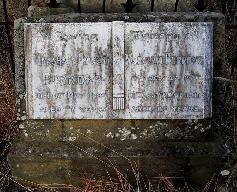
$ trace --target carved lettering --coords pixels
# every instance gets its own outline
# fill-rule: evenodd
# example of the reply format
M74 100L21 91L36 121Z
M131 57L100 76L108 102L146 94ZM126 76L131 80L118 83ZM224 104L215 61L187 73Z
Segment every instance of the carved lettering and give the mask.
M58 66L62 67L66 62L66 58L58 57L51 58L45 57L38 55L34 55L33 58L35 63L40 66L46 66L44 67L51 66Z
M170 40L175 41L179 41L180 37L180 35L179 34L175 34L169 33L171 34L161 33L144 33L144 31L136 30L132 30L134 31L130 31L131 35L132 38L137 39L153 39L164 40L168 41Z
M74 85L81 85L96 84L101 84L103 80L101 76L93 75L95 76L87 75L69 76L49 75L43 75L43 79L44 85L54 84L58 84L63 86Z
M139 56L136 58L135 59L129 55L127 55L127 59L126 57L127 62L131 64L142 65L146 64L153 65L203 65L204 58L202 57L204 56L173 56L172 53L167 53L163 56L155 56L145 57Z
M29 118L38 119L108 119L112 118L125 119L199 119L211 116L211 94L212 62L212 24L203 22L192 22L184 23L180 22L156 23L151 22L135 23L116 21L114 22L74 23L31 23L25 24L26 42L25 49L26 63L27 111Z

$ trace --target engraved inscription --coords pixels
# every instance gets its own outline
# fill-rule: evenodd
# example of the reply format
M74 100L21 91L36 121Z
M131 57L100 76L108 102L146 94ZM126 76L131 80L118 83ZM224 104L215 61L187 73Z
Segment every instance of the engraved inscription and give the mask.
M159 65L170 65L168 64L175 65L203 65L204 58L202 57L204 56L198 56L194 57L188 56L187 57L183 56L173 56L172 53L165 53L165 55L163 56L151 56L145 57L139 56L136 58L135 59L130 57L127 54L127 62L131 64L142 65L146 64Z
M158 119L156 118L167 119L171 118L180 119L205 118L205 109L204 106L207 105L209 110L206 114L211 115L211 99L206 97L211 97L211 90L210 86L212 59L212 23L206 23L142 23L130 23L125 30L125 53L126 57L125 68L126 86L128 108L131 109L127 114L132 118L151 119Z
M50 24L48 23L44 24L25 24L26 42L26 51L30 45L32 53L26 52L26 62L29 67L27 69L28 78L27 97L27 105L29 118L38 119L106 119L110 103L111 91L110 78L109 74L112 68L111 63L112 63L111 34L112 28L110 23L94 23ZM30 35L31 42L26 41ZM44 34L51 34L50 36Z
M69 85L73 85L78 84L76 85L81 85L96 84L102 84L102 81L104 81L101 76L97 76L96 74L92 76L90 75L78 75L74 76L60 75L53 75L51 74L47 75L43 74L43 84L45 85L54 84L58 84L64 86Z
M112 22L82 23L31 23L25 24L25 40L27 104L27 114L30 119L137 119L200 119L211 117L211 91L212 69L212 23L201 22L167 23L128 23L120 21Z

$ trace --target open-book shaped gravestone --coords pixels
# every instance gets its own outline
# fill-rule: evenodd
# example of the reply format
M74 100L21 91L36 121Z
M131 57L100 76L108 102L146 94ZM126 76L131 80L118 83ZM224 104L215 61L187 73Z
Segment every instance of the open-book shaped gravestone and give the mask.
M9 158L13 175L38 183L51 183L72 184L76 187L81 179L79 173L95 173L99 175L108 175L99 164L98 158L106 162L115 160L116 167L129 171L131 167L126 157L135 161L143 174L151 178L157 177L157 173L164 173L169 177L204 176L210 180L219 164L221 156L226 153L217 131L216 123L223 112L224 89L223 85L212 77L222 77L225 60L224 43L225 25L223 15L218 13L196 13L105 14L72 14L23 18L16 20L14 26L15 30L14 37L16 72L17 114L20 132Z
M28 23L24 24L25 34L26 90L26 110L29 119L201 119L211 117L212 110L211 103L212 71L213 24L209 22L194 22L138 23L119 21L111 22L77 23Z

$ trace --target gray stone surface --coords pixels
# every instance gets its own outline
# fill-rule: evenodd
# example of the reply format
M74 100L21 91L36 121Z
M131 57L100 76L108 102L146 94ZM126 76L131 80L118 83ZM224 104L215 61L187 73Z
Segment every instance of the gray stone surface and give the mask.
M25 40L27 100L27 116L31 119L171 119L201 119L211 116L211 91L212 69L212 23L127 23L121 22L50 24L25 24ZM113 45L111 50L111 39Z
M111 75L110 70L112 66L111 48L111 23L83 23L79 24L25 24L25 52L26 58L27 110L29 118L38 119L104 119L107 117L111 93L110 89L111 85L110 80Z
M212 68L212 23L175 23L132 23L126 25L125 36L125 56L126 60L125 65L125 84L127 97L126 102L130 111L125 115L138 119L155 119L159 118L164 119L174 118L179 119L190 119L211 117L211 90Z
M34 6L30 6L28 9L28 17L40 17L48 15L55 15L60 14L73 13L74 11L74 9L72 8L56 8L42 7Z

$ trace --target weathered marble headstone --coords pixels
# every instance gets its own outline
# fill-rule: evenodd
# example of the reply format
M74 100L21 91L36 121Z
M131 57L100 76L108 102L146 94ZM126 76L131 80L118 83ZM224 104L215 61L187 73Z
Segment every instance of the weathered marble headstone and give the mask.
M25 43L27 96L27 114L30 119L171 119L201 119L211 116L211 91L212 69L212 23L199 22L193 23L128 23L115 21L110 22L66 24L34 23L25 24Z
M56 183L77 185L81 178L79 173L87 172L105 175L96 157L105 161L115 159L117 166L125 170L131 169L129 162L120 157L119 153L136 161L142 173L151 177L156 177L158 173L164 173L168 176L187 177L191 178L205 177L209 182L220 162L220 158L225 152L222 141L215 138L215 122L223 112L224 87L214 80L212 84L212 76L222 76L225 61L224 42L224 18L221 13L204 13L160 13L138 14L71 14L41 17L31 17L18 19L14 24L16 76L17 114L20 132L9 157L13 175L38 183ZM117 153L101 146L108 146L118 152Z
M125 67L125 74L126 79L125 84L127 96L127 102L129 106L129 111L126 115L130 114L130 118L143 119L157 119L155 118L167 119L171 118L180 119L203 118L211 116L211 90L212 68L212 23L187 23L131 23L126 25L125 34L125 53L126 58Z
M80 24L25 24L25 30L26 34L25 43L27 69L26 74L27 80L27 106L29 118L36 119L52 119L56 118L65 119L81 119L85 118L90 119L105 119L107 115L108 111L110 92L110 70L112 62L110 41L111 42L111 23L82 23Z

